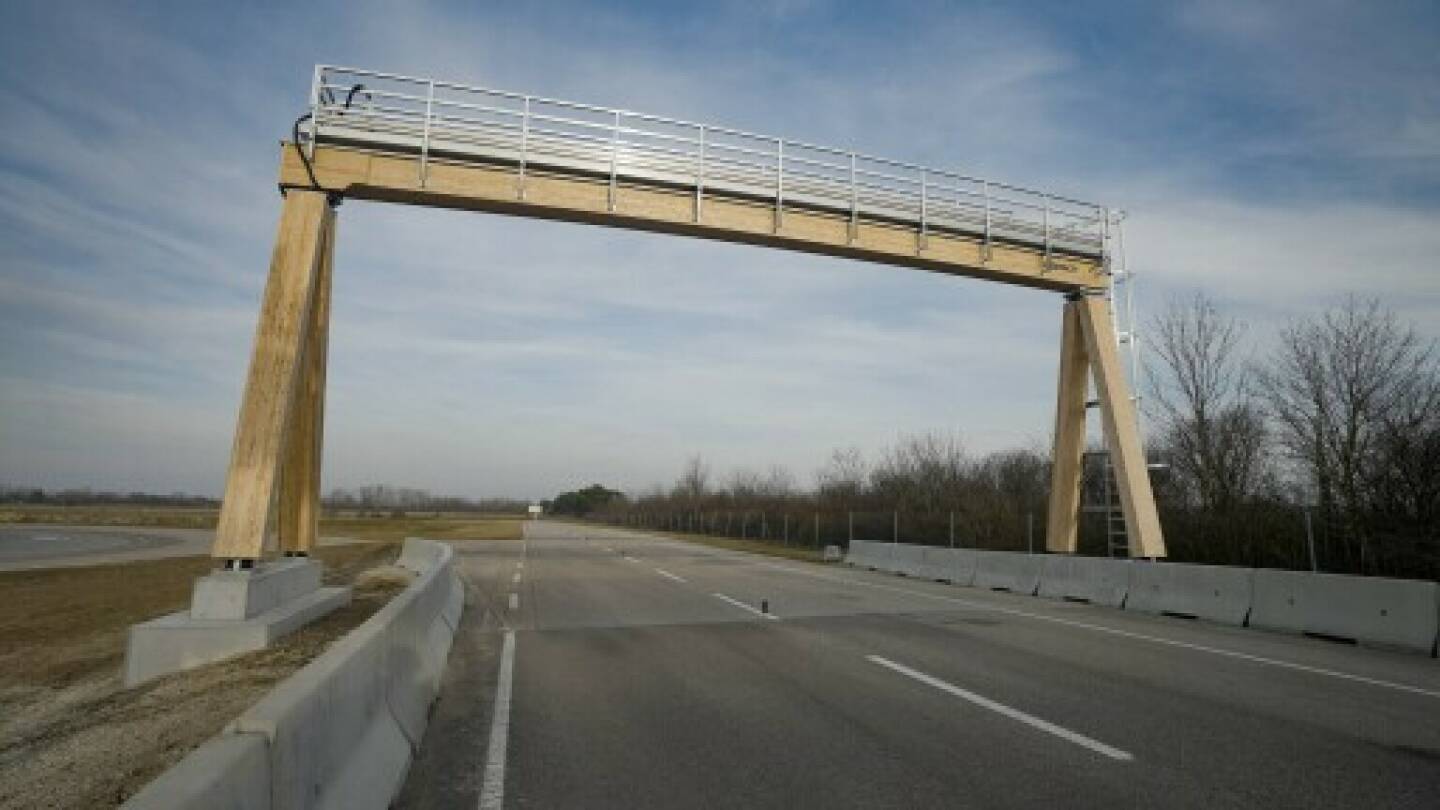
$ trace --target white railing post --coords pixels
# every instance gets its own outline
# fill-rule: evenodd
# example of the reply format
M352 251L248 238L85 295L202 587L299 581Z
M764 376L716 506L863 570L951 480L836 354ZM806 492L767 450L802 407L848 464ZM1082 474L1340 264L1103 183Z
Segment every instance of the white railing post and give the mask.
M705 125L699 125L698 154L696 178L696 188L694 221L698 224L701 220L701 215L705 174Z
M314 69L310 96L311 112L311 130L309 142L306 146L308 156L313 164L316 142L321 118L320 89L324 81L322 67L317 64Z
M608 211L612 213L616 210L617 172L618 160L618 140L620 125L620 113L617 109L614 113L613 121L611 159L608 204Z
M422 188L426 186L428 179L428 154L433 111L434 91L434 80L429 80L428 86L421 147L421 159L419 169L419 183Z
M858 191L856 169L857 158L855 152L850 152L849 157L850 212L849 235L848 242L852 244L857 237L858 225Z
M520 151L519 156L519 164L517 196L519 200L525 200L526 194L526 177L529 123L530 123L531 99L527 94L523 101Z
M928 197L928 182L927 171L922 168L921 172L920 219L917 250L922 252L927 247L928 237L927 217Z
M783 139L777 139L776 189L776 203L774 223L774 230L777 234L782 227L783 207Z
M988 261L992 255L991 241L992 237L992 217L991 200L989 190L988 181L982 181L982 192L984 208L984 235L983 260Z
M1051 239L1050 216L1050 201L1048 195L1042 195L1043 207L1043 238L1044 256L1043 271L1048 272L1051 266Z

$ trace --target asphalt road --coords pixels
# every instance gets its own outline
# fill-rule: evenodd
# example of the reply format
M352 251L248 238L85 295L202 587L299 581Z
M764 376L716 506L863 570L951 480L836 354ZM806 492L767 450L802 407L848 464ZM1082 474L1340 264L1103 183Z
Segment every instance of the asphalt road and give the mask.
M1440 666L1432 659L1244 629L942 585L846 568L793 563L638 535L541 522L531 525L525 542L457 543L469 602L429 731L401 798L401 807L529 808L1156 807L1440 807Z
M122 562L165 557L209 554L214 531L183 529L114 527L86 527L39 524L0 524L0 570L16 570Z

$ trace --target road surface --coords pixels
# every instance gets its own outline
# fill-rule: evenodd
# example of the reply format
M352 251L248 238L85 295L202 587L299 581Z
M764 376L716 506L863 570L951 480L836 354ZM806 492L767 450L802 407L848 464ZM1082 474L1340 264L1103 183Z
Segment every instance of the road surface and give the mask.
M190 529L110 526L77 526L53 524L0 524L0 571L12 571L121 563L175 557L210 555L215 531L208 529ZM325 536L319 541L322 546L355 542L349 538Z
M884 574L745 555L639 534L542 522L528 524L526 541L456 543L468 604L429 731L401 796L401 807L527 808L1164 807L1436 807L1440 799L1440 666L1432 659L1269 633L931 583Z

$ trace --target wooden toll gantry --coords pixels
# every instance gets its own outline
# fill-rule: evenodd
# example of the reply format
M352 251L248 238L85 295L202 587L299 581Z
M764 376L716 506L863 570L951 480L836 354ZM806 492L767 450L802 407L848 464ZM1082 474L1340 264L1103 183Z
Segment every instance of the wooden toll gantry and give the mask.
M1093 378L1107 447L1114 464L1131 557L1164 557L1165 549L1110 306L1113 278L1108 247L1114 215L1105 207L954 173L752 133L563 101L363 70L322 66L315 70L308 113L296 126L294 140L281 146L279 184L285 196L237 427L213 555L232 562L261 559L272 522L283 554L305 555L317 541L328 325L337 204L347 198L586 223L822 254L1048 290L1065 295L1047 544L1052 553L1076 551L1089 379Z

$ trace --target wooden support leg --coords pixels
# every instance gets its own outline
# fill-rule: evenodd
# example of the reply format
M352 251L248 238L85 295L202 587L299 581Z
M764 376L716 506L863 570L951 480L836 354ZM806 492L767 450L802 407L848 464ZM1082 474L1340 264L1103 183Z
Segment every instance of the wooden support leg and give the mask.
M316 278L302 365L292 408L292 417L280 481L278 534L280 550L287 555L308 555L317 543L319 530L325 394L329 312L336 230L335 212L327 212L322 231L322 256Z
M312 300L323 251L323 233L330 210L325 193L292 189L285 198L238 420L212 557L235 560L258 560L263 554L267 529L275 502L275 486L284 454L312 308Z
M1089 377L1089 359L1080 321L1080 301L1066 302L1063 313L1061 350L1051 484L1046 537L1046 549L1053 553L1075 553L1077 549L1082 466L1086 429L1086 399Z
M1106 443L1114 468L1126 525L1128 545L1132 557L1165 557L1166 552L1139 432L1137 417L1120 362L1113 325L1106 310L1104 298L1089 296L1078 302L1085 342L1091 362L1103 420Z

